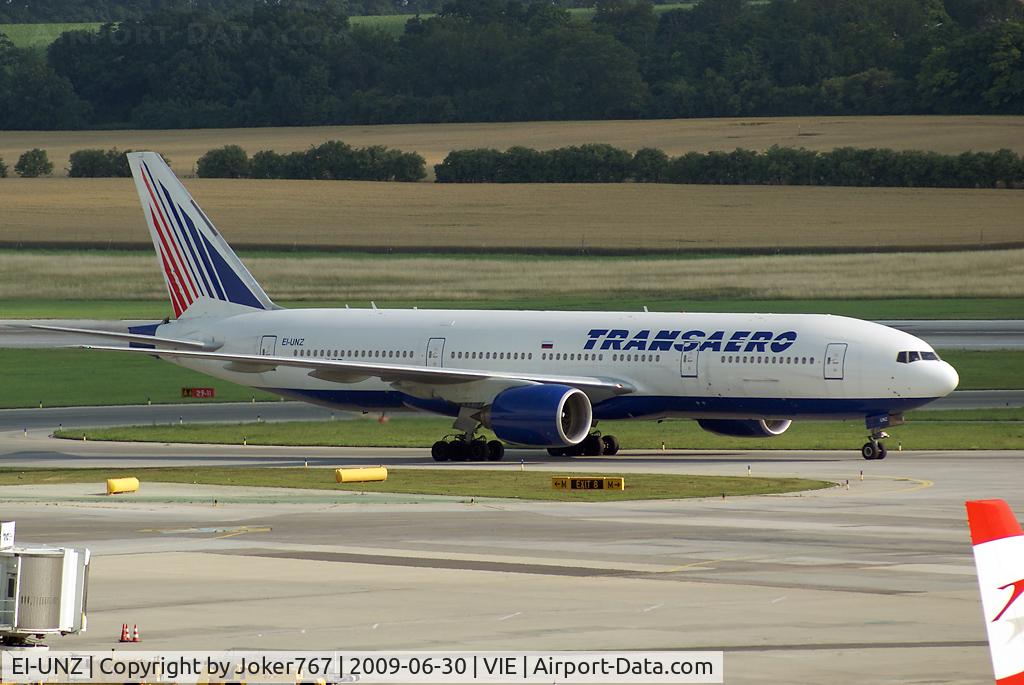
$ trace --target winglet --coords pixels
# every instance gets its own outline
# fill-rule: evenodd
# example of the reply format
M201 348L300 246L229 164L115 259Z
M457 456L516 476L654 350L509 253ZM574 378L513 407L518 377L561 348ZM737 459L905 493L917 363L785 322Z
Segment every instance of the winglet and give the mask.
M1007 503L1002 500L966 501L966 506L993 666L997 685L1024 685L1024 585L1024 531Z

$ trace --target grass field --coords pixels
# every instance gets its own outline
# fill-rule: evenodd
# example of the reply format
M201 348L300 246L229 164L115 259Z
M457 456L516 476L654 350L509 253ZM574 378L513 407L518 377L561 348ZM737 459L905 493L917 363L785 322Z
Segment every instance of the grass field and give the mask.
M17 48L45 48L64 32L79 29L98 30L100 23L37 23L35 24L0 24L0 32L8 36ZM349 17L351 25L373 28L396 36L403 33L407 21L418 15L412 14L396 14L392 15L357 15ZM595 12L592 8L573 8L569 10L575 21L589 21ZM657 5L654 9L656 14L679 8L690 8L697 2L680 2ZM421 17L428 18L433 14L422 14Z
M34 23L32 24L0 24L0 33L6 35L16 47L42 49L47 47L64 32L74 30L84 30L97 31L101 25L100 23Z
M562 491L551 488L551 473L513 470L456 469L390 469L386 482L335 484L333 469L304 468L183 467L179 468L140 468L122 474L138 477L144 494L147 482L163 482L220 485L425 494L470 497L492 497L562 501L616 501L646 499L673 499L771 494L828 488L833 483L807 479L643 474L628 474L625 491ZM12 485L103 482L107 478L123 475L107 469L77 469L43 470L0 469L0 485ZM578 475L571 472L558 475Z
M845 300L837 299L742 300L726 298L676 300L653 294L649 297L625 297L613 294L606 298L566 300L554 293L516 300L507 298L444 300L376 300L380 306L392 308L451 308L563 310L603 310L640 311L647 305L651 311L719 312L828 313L866 319L1011 319L1024 317L1024 298L939 298L917 299L902 298ZM43 318L66 319L160 319L172 313L168 299L154 300L0 299L0 319L34 319ZM321 307L368 306L368 302L332 300L304 301L277 299L278 304L287 307Z
M383 424L367 419L341 421L231 424L198 424L85 429L60 431L57 437L98 440L179 443L230 444L271 445L388 447L428 447L443 435L452 432L450 420L441 418L400 417ZM727 438L703 431L694 421L639 422L603 421L598 427L604 432L616 435L625 449L659 449L664 442L667 449L784 449L807 450L858 448L864 441L866 432L862 421L795 422L784 435L766 439ZM927 412L912 413L909 424L891 429L890 449L931 450L1024 449L1024 419L1020 410L989 410L982 412L944 412L938 417L929 417Z
M738 186L692 186L649 184L409 184L361 182L195 179L188 182L189 189L233 246L304 250L345 249L448 251L591 254L664 253L759 250L764 252L971 249L1024 243L1024 192L1000 190ZM0 245L149 246L149 238L131 179L0 179Z
M426 306L438 302L475 303L491 308L506 303L551 309L592 307L598 309L651 307L670 311L687 309L691 300L712 300L721 312L721 299L772 300L818 300L902 298L1016 298L1018 307L1024 294L1024 249L957 252L674 258L627 257L611 258L496 256L484 257L331 255L308 257L257 255L245 257L246 264L272 298L283 301L339 301L362 307L372 300L384 307L400 302ZM0 300L131 299L165 300L165 287L151 250L56 252L0 249Z
M0 349L0 367L3 371L3 392L0 396L0 408L37 406L42 403L44 407L119 404L144 404L148 401L158 404L181 402L180 391L182 387L216 387L216 401L277 400L277 397L239 386L145 356L78 350L24 350ZM210 400L188 399L187 403L202 403Z
M216 387L218 401L272 400L277 397L257 392L145 356L69 349L43 350L0 349L0 366L4 375L4 391L0 396L0 408L37 406L41 400L44 406L62 406L124 404L145 404L148 398L155 403L180 402L180 387ZM960 389L1016 389L1024 387L1024 351L981 352L969 351L943 351L942 355L957 368L961 376ZM203 400L187 400L191 403Z
M197 159L210 149L227 144L239 144L251 154L264 148L283 152L303 149L336 138L355 146L382 145L420 153L427 160L430 179L434 168L451 150L481 147L504 149L516 145L545 149L596 142L607 143L633 151L642 147L657 147L674 156L690 151L731 150L739 147L761 151L775 145L827 150L842 146L929 150L946 153L1007 148L1024 154L1024 116L862 116L858 117L794 117L449 124L369 125L237 129L74 131L6 131L0 138L0 156L12 164L23 151L36 147L46 149L58 175L66 173L70 153L85 148L153 149L166 155L179 174L192 175Z

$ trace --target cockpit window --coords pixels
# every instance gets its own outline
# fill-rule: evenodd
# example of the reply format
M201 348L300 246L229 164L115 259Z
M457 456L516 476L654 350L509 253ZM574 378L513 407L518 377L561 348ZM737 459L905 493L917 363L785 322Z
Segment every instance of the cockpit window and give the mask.
M933 351L902 351L897 354L897 363L910 363L923 360L932 361L939 361L940 357Z

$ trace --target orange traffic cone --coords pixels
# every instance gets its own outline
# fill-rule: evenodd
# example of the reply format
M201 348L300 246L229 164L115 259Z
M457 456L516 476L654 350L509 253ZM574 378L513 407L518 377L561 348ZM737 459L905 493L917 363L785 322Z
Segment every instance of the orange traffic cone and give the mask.
M123 643L132 641L129 633L128 624L124 623L126 624L122 624L122 628L121 635L119 642Z
M133 630L131 641L132 642L136 643L141 641L139 634L138 624L135 624Z

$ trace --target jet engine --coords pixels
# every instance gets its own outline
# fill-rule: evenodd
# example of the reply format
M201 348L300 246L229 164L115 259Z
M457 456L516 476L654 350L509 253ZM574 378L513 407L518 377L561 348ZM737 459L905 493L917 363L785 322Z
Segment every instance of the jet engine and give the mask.
M733 420L706 419L698 421L698 425L705 430L720 435L734 437L755 438L772 437L780 435L788 429L792 422L788 420Z
M511 388L498 394L491 405L482 413L481 420L484 425L494 431L498 438L511 443L536 447L562 447L578 444L588 436L592 423L592 408L588 396L578 389L552 383Z

